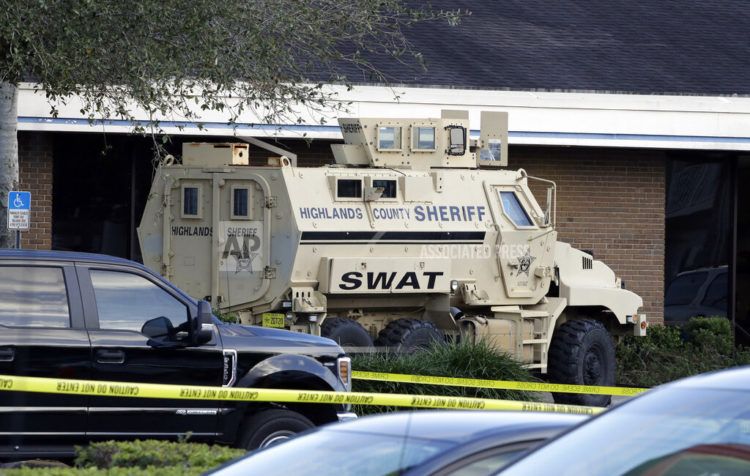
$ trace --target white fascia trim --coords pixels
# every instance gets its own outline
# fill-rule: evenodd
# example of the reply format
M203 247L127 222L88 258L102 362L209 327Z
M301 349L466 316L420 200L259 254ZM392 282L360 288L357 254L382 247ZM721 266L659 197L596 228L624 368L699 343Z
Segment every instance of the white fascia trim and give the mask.
M480 110L503 110L509 112L510 142L515 144L728 150L750 150L750 98L732 97L633 95L594 93L562 93L364 86L357 86L350 91L340 86L329 86L328 90L336 95L341 104L351 103L341 115L348 117L439 117L441 109L467 109L474 129L478 129ZM250 112L242 116L236 126L228 125L224 116L216 112L202 113L203 130L196 123L161 117L162 131L173 135L240 136L290 138L341 139L334 109L315 113L301 108L302 124L261 124ZM34 92L32 84L19 87L19 131L53 131L127 133L132 132L132 124L126 121L106 120L91 124L80 115L80 102L73 98L58 107L60 117L52 118L43 93Z

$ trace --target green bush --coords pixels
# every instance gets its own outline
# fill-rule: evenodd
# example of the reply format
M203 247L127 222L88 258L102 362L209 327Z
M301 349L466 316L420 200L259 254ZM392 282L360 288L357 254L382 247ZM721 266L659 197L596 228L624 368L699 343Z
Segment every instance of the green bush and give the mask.
M245 455L244 450L220 446L211 446L206 444L152 440L139 440L137 441L115 441L99 442L83 447L76 447L75 468L51 468L29 467L2 470L2 475L13 476L70 476L74 475L91 476L122 476L129 475L138 476L155 475L164 476L199 475L230 460Z
M205 444L150 440L138 440L134 441L111 441L95 443L85 447L77 447L76 467L93 467L103 469L122 467L134 468L163 467L178 466L184 468L208 468L220 465L226 461L244 454L244 450L220 446L212 446Z
M188 468L177 466L159 467L135 468L119 467L106 469L94 468L31 468L5 469L0 473L4 476L152 476L156 475L161 476L199 476L214 467L207 467L203 468L197 467L192 467Z
M239 315L235 312L230 311L226 312L220 311L217 307L211 311L217 318L223 322L234 324L240 323Z
M353 370L364 371L421 375L472 378L498 380L536 381L522 365L509 356L498 353L485 343L481 342L476 344L449 344L436 346L410 354L394 353L362 354L353 356ZM533 393L505 390L384 382L360 380L354 379L353 390L360 392L396 393L466 397L536 401ZM361 415L397 410L400 408L372 406L359 406L354 410Z
M683 328L668 326L650 326L646 337L628 336L620 341L617 348L618 384L624 386L651 387L697 374L750 363L750 351L743 349L735 349L730 320L719 317L691 318Z
M702 350L709 349L714 349L718 354L730 356L734 351L734 345L732 331L732 324L728 319L721 317L697 317L689 320L685 325L683 329L683 334L685 341Z

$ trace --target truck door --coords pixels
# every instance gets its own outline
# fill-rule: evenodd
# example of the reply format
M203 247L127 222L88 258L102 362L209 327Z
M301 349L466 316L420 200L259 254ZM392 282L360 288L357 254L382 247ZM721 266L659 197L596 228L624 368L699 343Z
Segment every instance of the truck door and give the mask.
M222 386L223 364L222 349L217 336L210 342L201 346L157 347L142 331L144 323L155 318L166 317L176 329L187 322L192 303L173 289L144 271L126 267L106 267L78 264L77 268L92 348L92 379L99 380L131 382ZM88 426L88 436L97 439L137 436L141 438L167 438L190 432L197 440L215 435L217 430L218 408L216 402L199 401L103 397L91 397L89 411L92 416Z
M265 294L268 282L265 276L270 257L270 222L269 217L271 203L266 204L265 179L255 174L243 175L241 180L226 180L225 185L219 192L220 202L219 245L221 251L218 281L221 308L250 303L260 298Z
M541 298L547 291L547 287L542 287L543 277L536 273L538 269L551 268L553 247L556 236L553 229L540 227L538 223L541 218L540 214L526 189L509 185L489 187L491 208L499 227L499 233L497 245L498 259L507 295L511 298ZM548 279L544 282L549 283Z
M76 276L72 263L0 260L0 374L23 376L86 379L90 378L90 345L84 322ZM17 392L0 392L0 456L31 452L44 446L71 446L84 441L87 416L87 396Z
M270 281L264 279L270 256L270 216L272 203L267 203L269 185L262 176L246 171L236 171L232 174L217 172L206 173L200 172L178 180L170 188L169 212L165 214L169 219L162 253L169 257L169 266L161 273L194 298L210 300L214 309L225 309L233 306L251 303L265 294Z

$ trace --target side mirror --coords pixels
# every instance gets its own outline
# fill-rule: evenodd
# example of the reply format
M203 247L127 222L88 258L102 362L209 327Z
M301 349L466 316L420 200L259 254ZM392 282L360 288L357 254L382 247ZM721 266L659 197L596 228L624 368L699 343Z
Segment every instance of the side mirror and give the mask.
M170 320L164 316L160 316L149 320L145 322L141 329L141 333L146 336L153 339L158 338L168 338L174 336L175 330Z
M198 310L196 318L192 321L191 338L193 345L200 345L209 342L213 336L212 330L203 330L203 324L212 324L212 312L210 304L204 300L198 301Z
M141 329L141 333L149 338L147 342L148 345L155 348L178 348L184 346L184 343L176 339L179 329L174 327L169 319L163 316L161 316L149 320L145 322Z
M446 128L448 131L449 146L446 153L451 156L463 156L466 152L466 128L459 126L447 126Z

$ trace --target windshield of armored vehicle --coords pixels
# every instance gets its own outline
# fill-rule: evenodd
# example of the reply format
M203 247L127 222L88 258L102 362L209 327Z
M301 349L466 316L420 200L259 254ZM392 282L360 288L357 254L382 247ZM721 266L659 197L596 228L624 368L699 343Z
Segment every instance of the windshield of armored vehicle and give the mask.
M505 191L499 192L504 213L516 226L523 227L533 226L533 223L521 204L515 192Z

